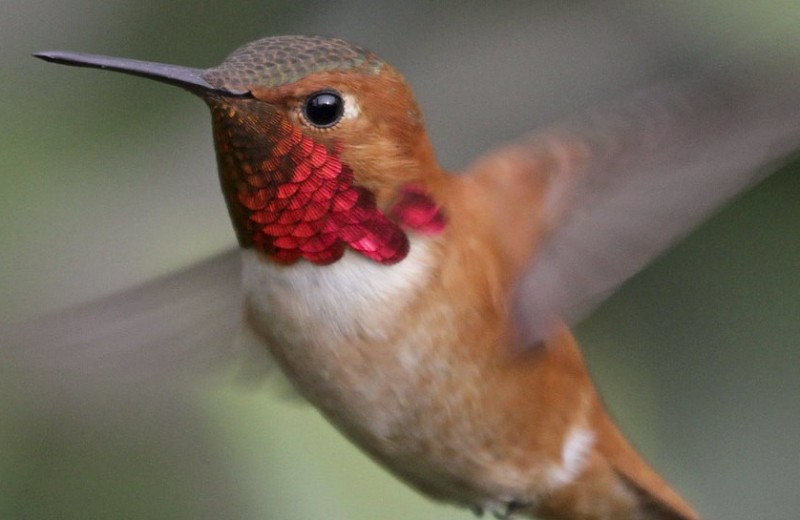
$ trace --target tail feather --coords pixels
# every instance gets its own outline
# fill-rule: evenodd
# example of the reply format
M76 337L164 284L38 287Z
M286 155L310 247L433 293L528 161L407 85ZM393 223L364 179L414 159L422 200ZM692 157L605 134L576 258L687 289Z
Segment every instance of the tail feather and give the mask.
M626 487L636 499L640 517L649 520L699 520L700 516L641 456L631 445L605 411L601 408L598 412L597 429L603 433L598 436L601 440L597 447L616 473L622 485Z

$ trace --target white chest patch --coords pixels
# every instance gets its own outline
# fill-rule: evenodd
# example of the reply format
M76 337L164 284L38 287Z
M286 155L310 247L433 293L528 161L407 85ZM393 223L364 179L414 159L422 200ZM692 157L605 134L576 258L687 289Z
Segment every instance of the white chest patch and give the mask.
M243 251L243 277L244 291L248 302L259 321L279 327L299 328L298 332L310 326L340 338L363 334L378 334L384 320L397 320L397 310L403 307L419 288L428 282L432 266L432 255L428 241L420 237L413 237L408 257L397 264L390 266L381 265L352 251L347 251L339 261L323 266L302 262L287 266L268 263L258 259L255 252L248 250Z

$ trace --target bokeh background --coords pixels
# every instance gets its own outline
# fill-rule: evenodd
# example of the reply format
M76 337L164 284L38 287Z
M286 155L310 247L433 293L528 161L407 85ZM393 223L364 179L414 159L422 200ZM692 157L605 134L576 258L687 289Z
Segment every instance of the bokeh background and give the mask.
M52 66L30 58L30 52L58 48L198 66L212 66L240 44L270 34L313 33L345 37L371 47L403 71L415 87L443 164L458 169L485 149L596 101L686 69L727 65L796 69L800 61L800 7L795 0L662 2L515 1L500 2L248 1L207 2L2 0L0 18L0 324L129 287L231 246L234 239L218 189L207 110L200 101L177 89L124 76ZM709 519L795 519L800 509L800 214L800 168L789 165L732 204L630 282L578 328L593 373L611 409L636 445ZM62 374L42 380L0 370L0 519L90 518L383 519L468 519L470 512L432 503L403 486L341 438L311 408L262 385L234 385L227 379L177 387L157 378L142 385Z

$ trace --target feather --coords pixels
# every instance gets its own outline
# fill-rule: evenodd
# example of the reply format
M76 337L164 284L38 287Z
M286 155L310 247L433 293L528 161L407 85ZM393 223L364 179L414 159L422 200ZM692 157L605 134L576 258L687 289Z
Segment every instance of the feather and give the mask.
M534 259L518 281L513 307L526 345L544 339L560 320L575 324L623 283L732 197L769 174L800 145L800 96L794 88L789 96L784 88L792 82L776 83L776 89L761 85L753 87L734 81L704 80L664 85L638 93L621 102L591 111L485 156L479 164L512 156L529 158L521 167L547 176L543 207L535 208L546 229ZM542 157L556 157L549 168L542 168Z
M233 341L241 326L241 294L240 251L231 250L173 274L151 281L140 286L81 306L73 307L11 326L2 336L2 354L22 369L68 371L117 378L148 378L156 374L199 365L215 365L231 354Z

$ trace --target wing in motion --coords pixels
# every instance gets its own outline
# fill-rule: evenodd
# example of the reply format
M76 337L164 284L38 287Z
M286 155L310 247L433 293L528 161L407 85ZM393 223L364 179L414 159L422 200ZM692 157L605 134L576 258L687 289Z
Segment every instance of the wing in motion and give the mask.
M639 93L622 102L592 111L491 153L479 161L472 171L479 176L490 176L497 169L524 171L540 185L545 175L544 207L536 208L537 217L518 216L514 218L543 218L546 231L538 246L535 259L519 280L514 306L526 345L543 339L560 319L575 323L626 280L729 199L775 169L777 163L800 145L800 94L788 95L779 88L771 90L762 85L753 88L734 81L701 81L663 86Z
M146 377L168 370L224 359L240 326L241 320L241 293L240 254L238 250L231 250L171 275L151 281L137 288L12 327L8 334L3 333L3 348L12 360L35 369L74 370L80 373L111 374L115 377Z

